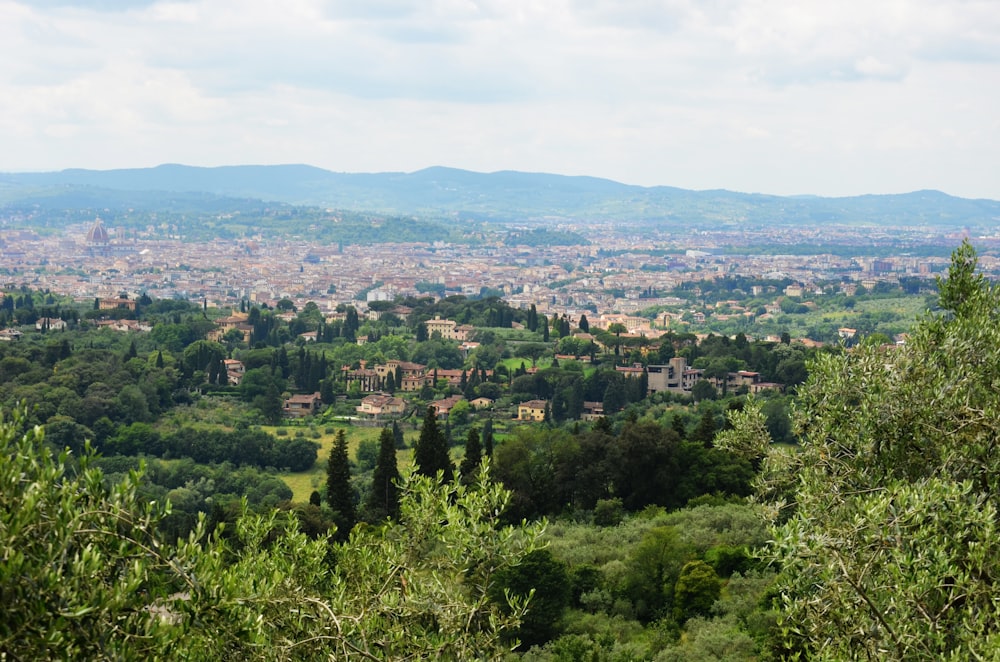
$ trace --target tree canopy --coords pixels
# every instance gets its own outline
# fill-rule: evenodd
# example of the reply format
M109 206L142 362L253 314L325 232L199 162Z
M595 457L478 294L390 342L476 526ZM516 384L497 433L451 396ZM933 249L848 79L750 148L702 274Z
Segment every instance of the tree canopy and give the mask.
M780 655L800 654L815 660L869 659L896 660L995 659L1000 652L1000 604L996 599L995 578L1000 575L1000 540L998 528L1000 459L995 450L1000 425L1000 290L976 273L976 253L967 242L955 251L948 277L941 284L940 312L927 314L913 330L904 346L887 349L867 343L841 354L818 354L799 393L796 423L802 451L792 455L773 448L763 458L757 485L759 497L775 521L766 555L782 568L776 589L782 608ZM766 435L758 409L751 407L734 418L735 430L723 433L717 443L759 458Z
M344 544L300 533L294 514L241 515L232 536L208 532L203 518L192 535L173 545L160 537L156 526L170 509L137 497L141 474L135 470L110 488L87 450L76 461L66 452L55 457L43 441L44 430L25 427L23 411L0 420L0 544L0 587L5 615L0 621L0 657L15 659L367 659L499 659L509 645L504 638L523 618L527 600L505 596L497 602L494 589L498 575L534 550L542 525L502 526L497 520L510 495L488 479L475 489L409 474L403 482L399 521L380 527L358 527Z

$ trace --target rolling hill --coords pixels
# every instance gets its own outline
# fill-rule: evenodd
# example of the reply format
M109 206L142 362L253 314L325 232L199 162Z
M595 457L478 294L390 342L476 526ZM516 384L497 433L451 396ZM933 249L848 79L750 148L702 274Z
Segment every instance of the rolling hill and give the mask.
M306 165L194 167L167 163L153 168L108 170L69 169L57 172L0 174L0 204L58 209L90 207L223 207L238 200L406 215L528 222L555 218L581 222L617 221L690 224L882 224L962 228L990 226L1000 220L1000 201L957 198L937 191L831 198L812 196L787 197L720 190L695 191L665 186L641 187L599 178L510 171L480 173L444 167L433 167L410 173L338 173Z

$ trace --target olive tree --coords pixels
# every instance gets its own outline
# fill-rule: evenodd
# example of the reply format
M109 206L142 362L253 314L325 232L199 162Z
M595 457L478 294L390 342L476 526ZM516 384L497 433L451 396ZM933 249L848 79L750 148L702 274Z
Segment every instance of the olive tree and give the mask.
M995 659L1000 653L1000 601L996 600L996 579L1000 574L1000 537L997 530L1000 487L1000 388L1000 290L976 273L976 253L967 242L955 251L948 278L940 281L940 309L921 318L904 346L888 349L868 343L839 354L820 353L811 365L793 416L802 448L794 454L769 451L761 463L760 498L774 518L773 540L763 554L781 567L777 587L781 608L781 653L819 660L870 659L890 660ZM763 435L756 407L722 438L722 445L757 453Z
M529 600L515 597L494 600L498 575L535 549L543 524L504 526L498 521L511 495L488 478L488 464L481 468L485 479L475 487L409 474L403 479L399 520L376 527L357 527L345 543L310 538L298 529L295 513L245 514L236 521L235 537L207 533L203 517L188 538L169 544L158 533L158 522L170 512L170 505L145 502L137 494L143 477L134 470L120 484L108 485L86 449L79 458L54 454L44 442L44 429L27 427L23 410L0 420L0 595L4 616L0 621L0 659L257 659L261 660L316 659L496 659L512 644L504 637L518 626Z

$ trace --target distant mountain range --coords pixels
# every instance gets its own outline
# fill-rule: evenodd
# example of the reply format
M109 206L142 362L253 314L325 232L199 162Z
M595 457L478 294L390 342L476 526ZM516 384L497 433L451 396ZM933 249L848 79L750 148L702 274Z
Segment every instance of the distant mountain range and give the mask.
M168 201L198 208L225 208L228 200L256 200L293 205L432 217L526 222L561 219L579 222L616 220L633 222L696 224L882 224L962 228L991 226L1000 222L1000 201L963 199L932 190L901 194L827 198L815 196L786 197L719 190L695 191L665 186L641 187L598 178L509 171L481 173L437 166L411 173L347 174L304 165L196 167L170 164L145 169L95 170L74 169L57 172L0 174L0 206L34 206L53 209L118 207L150 208Z

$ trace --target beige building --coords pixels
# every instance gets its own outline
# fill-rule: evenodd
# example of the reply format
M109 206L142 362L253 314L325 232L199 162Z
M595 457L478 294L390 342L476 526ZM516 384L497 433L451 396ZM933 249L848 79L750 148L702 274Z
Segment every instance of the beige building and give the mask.
M383 416L392 416L404 414L406 407L405 400L386 394L378 393L367 396L362 399L360 406L356 407L356 411L360 414L377 418Z
M518 413L517 420L524 421L543 421L545 417L545 411L549 401L543 400L531 400L518 405Z
M428 320L424 323L429 337L439 334L442 339L465 341L469 339L469 335L475 328L467 325L458 325L454 320L441 319L439 315L432 320Z

